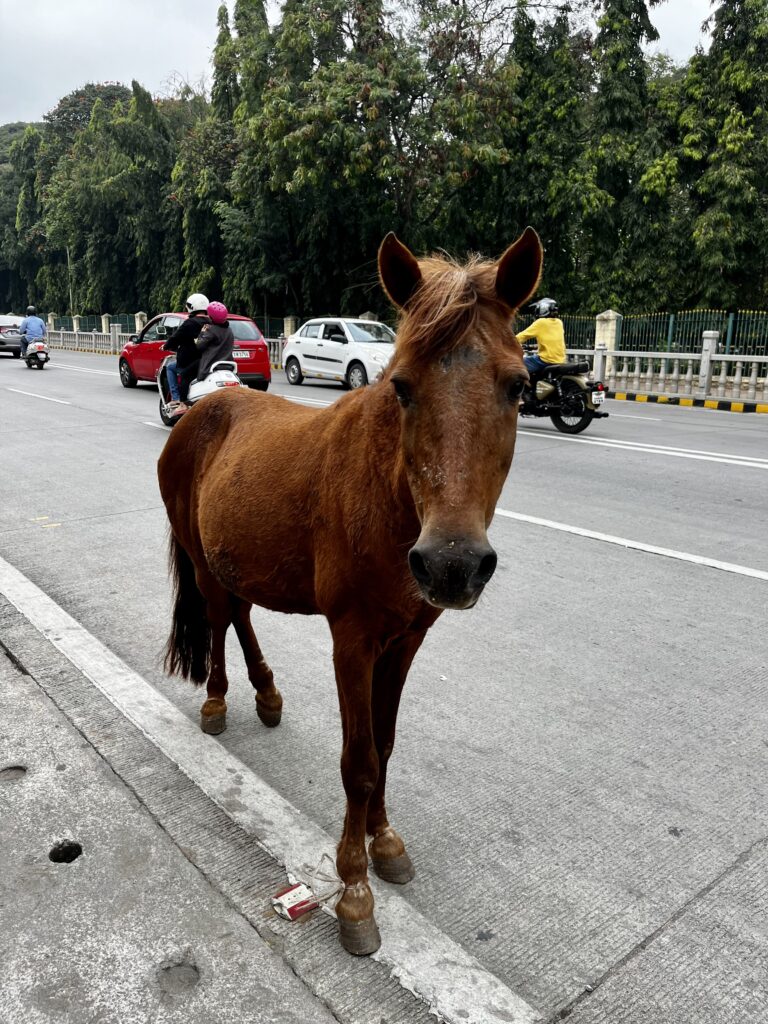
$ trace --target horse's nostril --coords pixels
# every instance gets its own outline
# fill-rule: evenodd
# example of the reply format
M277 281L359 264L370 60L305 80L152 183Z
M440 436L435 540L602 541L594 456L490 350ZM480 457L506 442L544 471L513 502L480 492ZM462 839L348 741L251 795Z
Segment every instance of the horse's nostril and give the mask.
M485 584L490 580L494 573L497 565L497 555L493 550L482 557L475 575L479 582Z
M430 583L431 576L424 559L420 552L415 547L409 552L408 559L411 571L418 583L426 585Z

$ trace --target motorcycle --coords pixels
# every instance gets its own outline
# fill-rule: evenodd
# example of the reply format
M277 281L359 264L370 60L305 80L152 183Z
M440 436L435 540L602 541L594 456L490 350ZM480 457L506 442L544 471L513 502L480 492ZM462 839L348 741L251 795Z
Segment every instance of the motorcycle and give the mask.
M578 434L587 428L593 419L606 418L610 415L599 408L605 402L606 390L602 382L595 380L587 360L549 365L530 374L530 385L525 388L518 413L525 417L549 417L558 431L568 434ZM534 354L535 343L523 345L527 354Z
M49 349L47 344L44 340L41 339L28 342L25 361L28 368L42 370L50 360Z
M247 387L236 374L237 367L233 361L222 360L216 362L203 380L195 380L190 385L186 404L191 406L206 396L221 388L232 387ZM169 405L173 401L168 383L168 363L176 358L175 353L167 355L158 369L157 382L160 396L159 401L160 418L166 426L172 427L181 417L172 415Z

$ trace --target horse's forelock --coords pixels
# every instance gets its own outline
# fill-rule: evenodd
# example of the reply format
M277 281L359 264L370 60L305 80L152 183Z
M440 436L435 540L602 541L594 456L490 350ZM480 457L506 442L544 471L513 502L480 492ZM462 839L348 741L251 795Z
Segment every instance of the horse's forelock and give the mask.
M438 358L442 354L455 348L476 325L483 307L493 307L503 317L503 308L495 293L495 264L475 257L463 265L441 257L419 260L423 280L403 311L398 332L398 348L410 358Z

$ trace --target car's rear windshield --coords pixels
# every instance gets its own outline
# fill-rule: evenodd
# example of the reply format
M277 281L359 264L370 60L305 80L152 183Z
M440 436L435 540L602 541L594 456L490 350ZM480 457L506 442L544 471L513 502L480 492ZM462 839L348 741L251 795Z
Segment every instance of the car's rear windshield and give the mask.
M374 342L393 343L395 339L395 334L387 325L375 322L364 321L360 322L351 322L347 324L355 341L364 342Z
M251 321L233 320L228 321L235 339L241 341L253 341L260 340L262 336L258 328Z

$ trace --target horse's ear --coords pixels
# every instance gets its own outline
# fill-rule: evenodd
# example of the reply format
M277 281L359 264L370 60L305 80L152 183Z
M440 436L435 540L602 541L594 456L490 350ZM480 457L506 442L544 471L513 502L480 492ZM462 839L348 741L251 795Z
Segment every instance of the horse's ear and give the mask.
M507 249L498 262L496 280L496 293L513 311L519 309L536 291L541 277L543 261L543 249L537 232L529 226L515 242Z
M389 232L382 241L378 254L379 273L384 290L395 306L403 307L412 296L421 280L421 272L417 260L406 246L398 240L394 232Z

